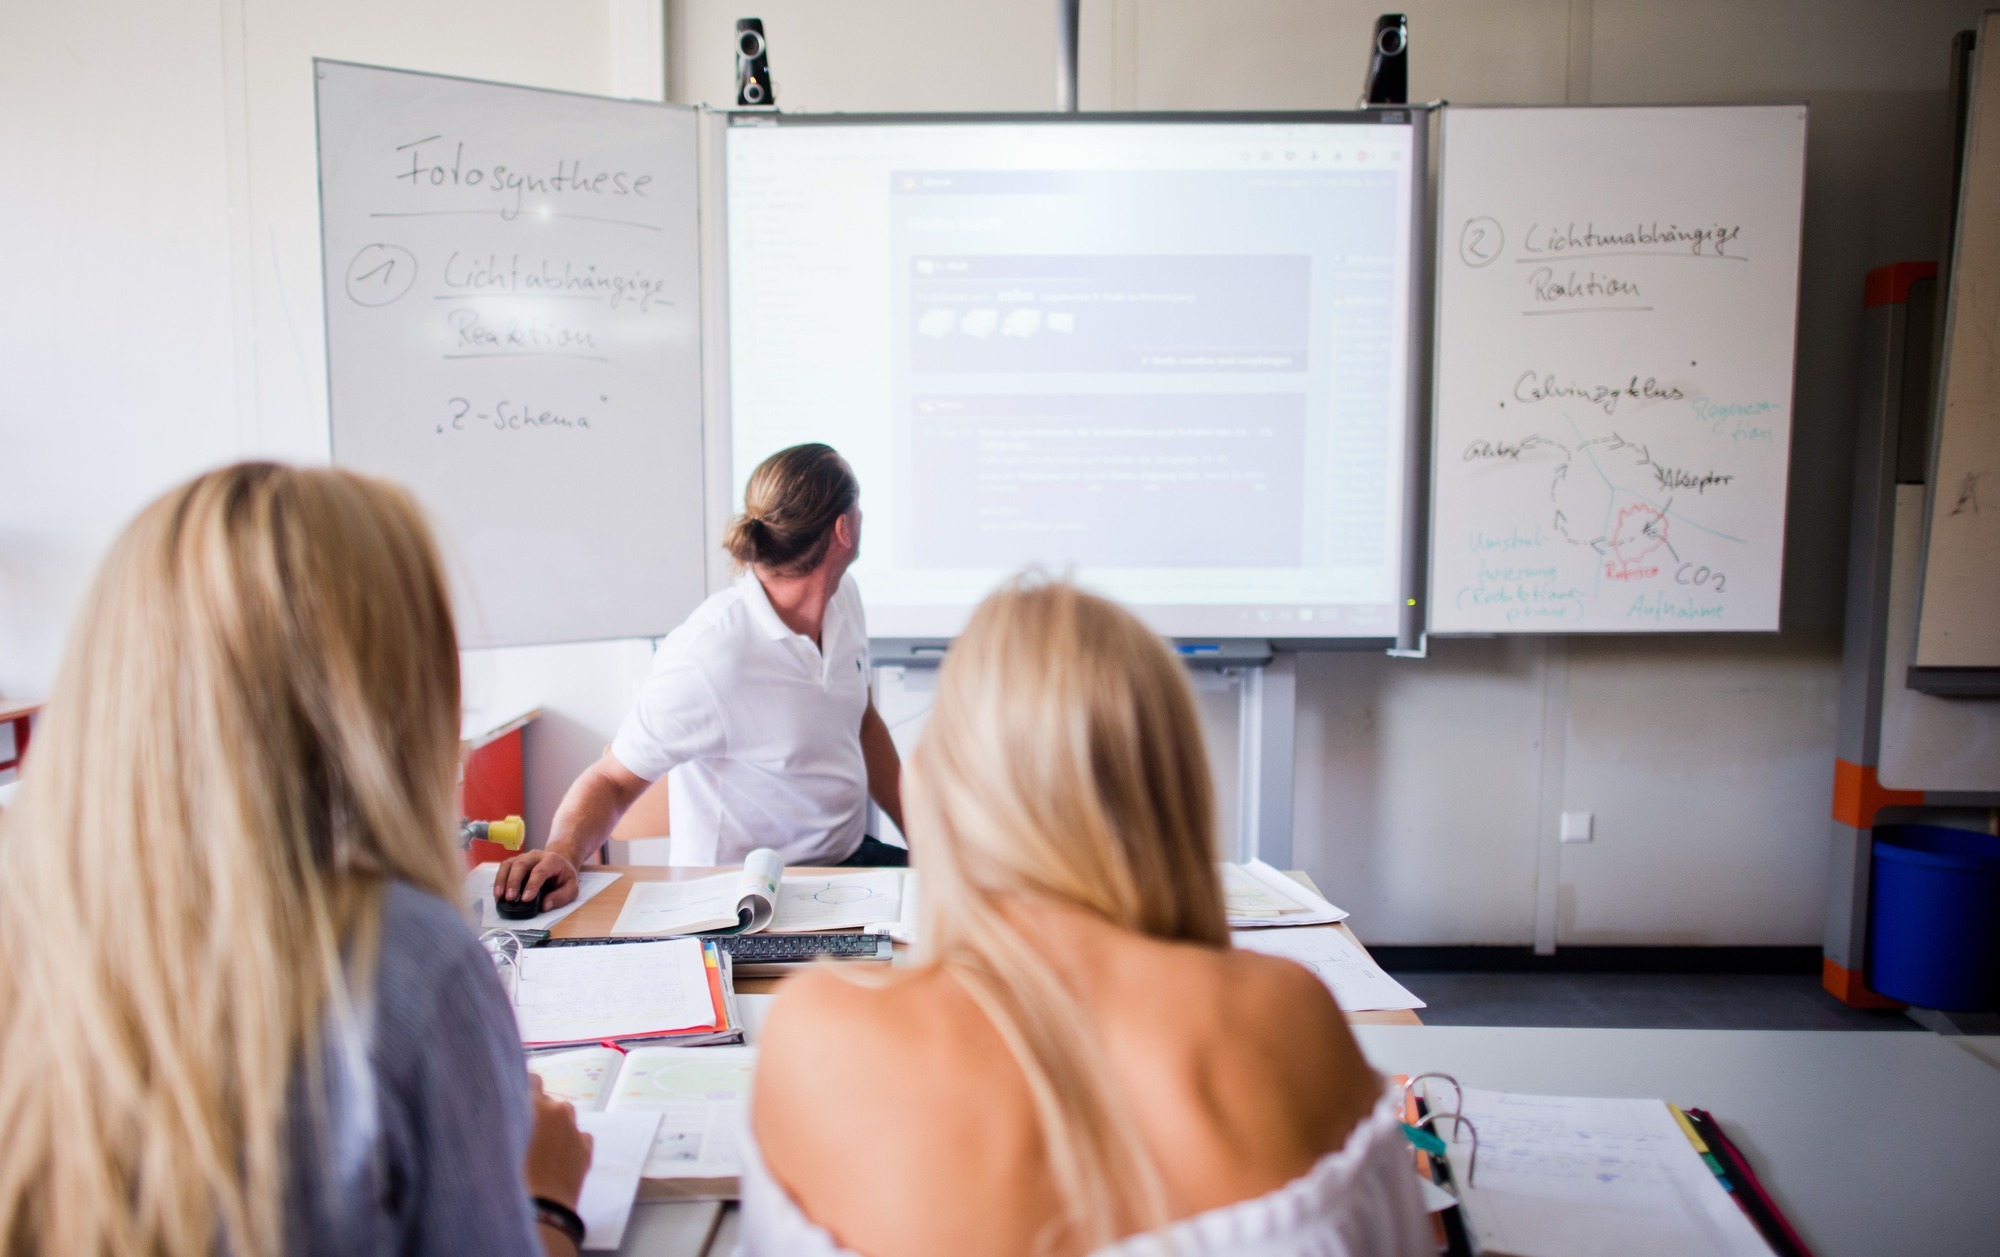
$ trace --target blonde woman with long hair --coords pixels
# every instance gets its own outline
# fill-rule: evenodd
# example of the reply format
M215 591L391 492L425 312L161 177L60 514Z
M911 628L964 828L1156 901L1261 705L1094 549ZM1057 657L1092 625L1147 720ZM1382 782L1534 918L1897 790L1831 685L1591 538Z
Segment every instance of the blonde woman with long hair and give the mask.
M449 604L430 534L400 491L350 474L248 464L208 473L151 504L115 543L81 611L13 807L0 820L10 890L0 922L0 1242L6 1254L518 1254L574 1251L565 1235L590 1150L567 1108L533 1095L495 969L453 905L462 880L454 849L458 666Z
M1413 1254L1433 1251L1393 1102L1319 980L1291 962L1230 948L1218 875L1210 783L1193 700L1179 663L1132 615L1063 583L1021 583L986 600L946 658L932 711L905 781L921 878L923 964L877 985L822 972L790 980L765 1029L745 1163L742 1230L746 1253L802 1257L851 1252L887 1257L933 1254Z

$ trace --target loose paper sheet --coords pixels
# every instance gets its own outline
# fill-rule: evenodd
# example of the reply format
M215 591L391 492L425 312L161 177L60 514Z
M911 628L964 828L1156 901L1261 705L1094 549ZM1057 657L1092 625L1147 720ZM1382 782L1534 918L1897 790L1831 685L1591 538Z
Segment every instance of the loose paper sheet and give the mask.
M637 1195L642 1170L659 1124L659 1114L640 1112L578 1112L577 1125L594 1139L591 1164L575 1209L587 1228L582 1248L591 1251L616 1251L622 1242Z
M1341 932L1328 926L1292 929L1269 929L1232 932L1232 939L1238 947L1288 958L1312 970L1332 992L1339 1007L1345 1012L1414 1009L1426 1007L1424 1002L1396 981Z
M768 930L773 933L817 932L861 927L899 917L903 869L889 869L862 873L836 874L810 878L788 878L781 882L776 914Z
M906 870L901 881L899 910L893 920L873 920L862 927L869 932L889 934L894 942L909 945L916 944L918 933L919 907L916 871Z
M571 903L527 919L509 920L499 916L493 902L494 881L499 865L495 863L483 863L466 872L462 900L476 907L478 929L502 928L521 931L550 929L623 875L614 872L584 871L579 874L579 894Z
M589 1042L714 1025L716 1018L701 939L684 938L648 943L528 949L521 956L515 998L517 1019L524 1044Z

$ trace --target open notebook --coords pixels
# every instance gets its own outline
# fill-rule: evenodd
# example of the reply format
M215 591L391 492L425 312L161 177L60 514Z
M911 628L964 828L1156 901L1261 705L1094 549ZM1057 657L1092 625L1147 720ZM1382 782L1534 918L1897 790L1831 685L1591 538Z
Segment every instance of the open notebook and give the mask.
M624 1052L608 1047L592 1047L532 1055L528 1067L542 1078L546 1091L574 1103L581 1113L657 1113L661 1121L641 1170L640 1200L735 1199L739 1175L738 1131L745 1118L756 1051L746 1047L699 1048L643 1047Z
M1660 1100L1529 1095L1464 1088L1430 1079L1423 1084L1428 1106L1449 1113L1461 1108L1473 1132L1461 1135L1447 1119L1435 1124L1445 1139L1467 1229L1479 1252L1496 1257L1768 1257L1773 1251L1737 1197L1742 1194L1705 1160L1666 1102Z
M635 881L611 932L622 937L653 937L707 933L802 933L861 928L899 919L905 872L894 868L787 878L778 853L765 847L749 852L742 870L689 881Z

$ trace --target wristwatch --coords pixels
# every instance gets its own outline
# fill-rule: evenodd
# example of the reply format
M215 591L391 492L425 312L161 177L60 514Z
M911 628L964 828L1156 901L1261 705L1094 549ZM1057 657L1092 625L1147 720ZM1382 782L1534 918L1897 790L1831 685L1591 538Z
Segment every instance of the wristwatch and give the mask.
M550 1227L562 1233L580 1250L585 1236L585 1226L579 1215L570 1207L559 1202L537 1196L532 1199L538 1224Z

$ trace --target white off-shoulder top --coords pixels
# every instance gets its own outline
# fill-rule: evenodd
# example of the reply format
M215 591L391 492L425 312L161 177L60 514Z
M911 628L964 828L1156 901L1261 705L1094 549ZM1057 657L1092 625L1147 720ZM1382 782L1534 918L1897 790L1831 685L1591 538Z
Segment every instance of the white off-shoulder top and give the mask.
M1409 1149L1400 1131L1400 1111L1396 1095L1390 1091L1338 1150L1327 1153L1303 1174L1271 1192L1183 1219L1160 1233L1134 1236L1096 1251L1091 1257L1300 1257L1433 1257L1436 1250ZM746 1257L857 1257L805 1214L764 1165L746 1126L743 1139L738 1253Z

